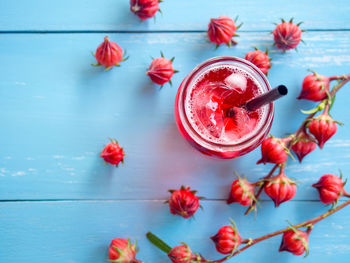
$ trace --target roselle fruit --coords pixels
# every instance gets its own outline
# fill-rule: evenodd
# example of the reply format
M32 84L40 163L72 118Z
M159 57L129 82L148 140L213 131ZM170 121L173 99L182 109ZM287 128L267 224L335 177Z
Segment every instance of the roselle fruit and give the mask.
M111 142L106 145L102 151L100 155L100 157L104 159L105 162L110 164L115 165L118 167L119 163L124 163L124 158L125 154L123 149L118 143L115 139L111 139Z
M116 238L111 241L111 243L109 247L109 260L110 262L121 263L142 263L142 261L137 260L136 257L137 250L136 247L136 241L134 245L131 244L130 240L120 238Z
M309 251L309 246L308 242L309 237L309 233L306 232L301 230L296 229L292 229L285 232L283 233L282 242L280 246L279 251L286 251L291 253L295 255L301 255L305 253L306 251L306 256L308 255Z
M237 174L238 179L233 181L230 192L227 202L229 204L236 202L239 203L244 206L248 206L250 205L256 200L254 190L254 185L247 180L246 178L242 178Z
M172 194L167 202L169 205L170 212L175 215L179 215L186 219L192 217L196 212L200 206L199 201L202 198L195 195L197 191L193 190L190 190L190 187L180 186L182 187L178 190L170 190L168 191Z
M301 40L301 37L302 31L299 27L301 23L295 24L293 24L293 19L292 19L288 22L287 22L282 19L282 23L275 26L277 27L273 30L274 42L276 47L283 50L284 51L291 49L293 49L297 47Z
M285 175L284 171L280 170L282 171L277 175L269 179L264 188L265 193L274 201L275 207L277 207L282 203L290 200L295 196L296 192L296 183L290 179Z
M344 195L348 195L344 189L345 182L342 181L342 178L332 174L325 174L320 178L318 182L312 185L312 186L318 190L320 199L324 204L335 204L338 200L338 199Z
M268 71L271 67L272 66L270 62L271 60L268 55L268 51L266 48L266 52L264 52L258 49L256 49L253 51L248 52L245 56L245 59L249 61L255 65L257 67L266 75L268 74Z
M154 83L155 83L162 86L166 83L169 82L171 86L172 84L171 79L174 73L177 73L178 71L174 69L172 64L175 58L173 57L172 59L168 59L164 57L163 53L161 53L161 57L153 59L153 60L146 73Z
M327 98L327 92L329 92L330 86L330 78L319 74L315 72L313 72L313 73L306 76L303 81L302 88L301 92L297 99L304 99L314 101L321 101Z
M291 146L292 151L295 153L300 163L301 163L304 157L316 149L317 145L316 140L311 136L305 132L302 132L292 141Z
M310 121L307 126L309 131L316 139L320 148L322 149L325 143L326 142L336 133L337 129L337 122L332 119L329 115L328 113L324 112Z
M196 255L194 255L188 245L184 244L177 246L173 247L169 253L168 252L168 256L173 263L191 263L195 261L191 261L196 259Z
M238 26L236 26L235 21L230 18L226 16L219 16L221 17L211 19L209 24L208 25L208 29L207 34L210 41L216 44L216 48L217 47L222 44L225 44L230 47L234 45L238 43L232 38L235 36L239 36L236 34L236 30L240 28L242 24Z
M149 18L154 17L157 11L160 11L159 6L159 2L161 2L161 0L130 0L130 8L131 12L132 12L142 20L145 20Z
M257 163L257 164L264 163L264 164L269 163L281 164L285 162L287 160L289 151L286 147L286 144L284 140L279 138L273 137L272 136L265 139L264 140L261 145L261 149L262 157Z
M241 245L242 241L242 239L240 235L234 222L232 220L231 225L224 226L220 228L216 235L212 236L211 238L215 244L216 248L217 251L222 254L230 254L234 251Z

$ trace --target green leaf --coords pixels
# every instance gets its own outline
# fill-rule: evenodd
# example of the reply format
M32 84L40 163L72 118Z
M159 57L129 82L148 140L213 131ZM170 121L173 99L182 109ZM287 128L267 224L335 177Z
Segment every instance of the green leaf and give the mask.
M146 236L150 242L156 246L164 252L168 254L171 250L171 247L168 245L163 241L155 235L153 233L149 232L146 235Z

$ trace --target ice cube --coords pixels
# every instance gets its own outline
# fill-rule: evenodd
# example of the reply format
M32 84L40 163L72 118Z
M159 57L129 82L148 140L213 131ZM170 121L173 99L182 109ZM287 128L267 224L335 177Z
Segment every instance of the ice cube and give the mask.
M247 80L242 74L236 73L232 73L234 74L229 75L224 81L225 84L230 88L241 94L245 92L247 85Z

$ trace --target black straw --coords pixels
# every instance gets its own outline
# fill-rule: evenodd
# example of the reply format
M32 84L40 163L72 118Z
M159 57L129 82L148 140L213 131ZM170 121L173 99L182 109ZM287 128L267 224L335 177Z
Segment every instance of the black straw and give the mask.
M288 91L287 87L283 85L279 85L279 86L257 97L256 97L242 105L247 111L254 111L263 106L284 96L288 93Z

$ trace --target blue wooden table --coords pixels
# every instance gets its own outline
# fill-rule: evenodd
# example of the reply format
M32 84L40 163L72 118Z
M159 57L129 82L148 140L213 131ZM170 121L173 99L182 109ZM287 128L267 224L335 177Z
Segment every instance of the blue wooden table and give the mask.
M244 208L234 204L229 206L225 203L234 171L245 174L252 182L265 175L272 166L254 165L261 155L258 149L243 157L233 160L215 160L207 159L194 150L181 138L174 123L173 108L177 87L185 76L195 65L213 56L225 55L242 56L254 46L270 49L274 61L268 77L272 86L283 83L291 89L288 97L276 103L276 113L271 133L282 136L296 129L304 117L300 109L310 109L314 103L296 100L307 69L311 68L326 75L350 73L350 1L304 0L287 1L167 0L160 4L164 15L157 14L157 21L142 22L129 11L128 0L63 0L57 1L35 0L1 0L0 5L0 118L1 126L0 149L0 263L75 262L106 262L108 244L113 237L130 237L139 241L139 260L152 263L169 262L165 256L145 239L146 231L153 231L173 246L184 240L195 250L210 258L219 258L209 237L232 216L244 237L255 237L286 226L285 218L297 223L325 212L327 208L319 202L317 193L311 186L323 173L338 173L339 168L350 179L350 144L349 85L340 91L332 116L345 124L322 150L317 150L300 164L291 160L285 173L300 182L297 194L293 201L283 204L276 210L265 194L256 221L253 215L243 216ZM345 209L316 226L310 238L310 256L304 259L285 253L277 253L281 237L273 238L251 248L230 261L247 263L292 262L350 262L350 209ZM204 209L196 214L195 219L187 220L171 215L163 201L168 197L167 188L178 188L182 184L189 185L208 199L201 201ZM206 32L209 19L220 15L237 16L243 22L238 45L230 49L223 46L217 50L207 41ZM302 28L308 30L303 35L306 45L300 44L298 52L291 51L284 54L272 47L272 37L269 33L281 17L304 21ZM89 65L95 61L91 54L106 35L128 50L131 58L120 66L107 72ZM167 57L176 56L174 67L181 72L173 77L174 87L166 86L161 90L150 82L145 72L151 60L150 56L157 57L161 49ZM116 137L127 153L125 165L118 168L106 165L98 155L110 137Z

